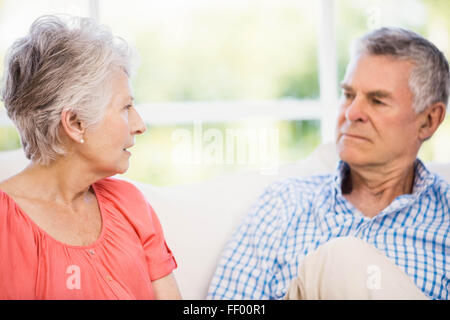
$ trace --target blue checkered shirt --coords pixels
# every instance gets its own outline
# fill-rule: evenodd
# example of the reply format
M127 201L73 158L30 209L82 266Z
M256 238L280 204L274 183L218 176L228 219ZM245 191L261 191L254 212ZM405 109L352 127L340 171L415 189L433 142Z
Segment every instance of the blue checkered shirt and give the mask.
M450 185L438 176L428 171L418 158L415 163L415 179L412 193L399 196L388 206L373 218L366 217L343 197L341 189L342 178L348 171L348 165L341 161L335 174L321 175L304 178L290 179L272 184L263 193L227 244L209 288L207 299L280 299L284 297L291 281L296 278L299 265L307 253L314 250L331 239L346 236L353 236L363 240L379 249L408 275L425 295L433 299L449 299L450 281Z

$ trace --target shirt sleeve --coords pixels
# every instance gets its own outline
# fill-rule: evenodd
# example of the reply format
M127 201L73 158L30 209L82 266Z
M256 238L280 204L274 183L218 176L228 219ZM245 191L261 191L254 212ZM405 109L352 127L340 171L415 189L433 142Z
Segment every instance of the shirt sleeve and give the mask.
M288 209L288 201L286 201L286 188L280 182L269 187L264 191L236 231L228 242L223 252L209 288L207 299L226 299L239 300L250 299L255 300L275 298L275 294L271 289L270 283L273 278L277 268L277 249L282 241Z
M127 217L128 221L131 223L141 242L144 251L145 257L149 272L150 279L153 281L161 278L171 273L177 266L173 253L169 248L166 242L161 224L154 210L144 195L137 187L130 183L122 180L109 178L102 183L112 184L107 188L115 190L114 202L117 201L117 206L123 208L123 212Z
M143 246L149 268L150 279L153 281L161 278L171 273L177 266L175 259L165 240L162 227L158 218L155 212L148 202L146 200L146 205L154 232L149 233L148 236L143 239Z

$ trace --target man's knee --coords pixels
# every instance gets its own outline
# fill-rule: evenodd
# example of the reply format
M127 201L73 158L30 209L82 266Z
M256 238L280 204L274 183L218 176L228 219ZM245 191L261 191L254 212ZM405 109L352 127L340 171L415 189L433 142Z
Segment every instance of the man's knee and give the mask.
M337 269L343 270L347 269L346 266L353 265L356 263L360 264L361 262L360 258L363 256L380 255L376 248L360 239L353 237L340 237L332 239L320 246L305 257L305 262L311 264L317 265L317 263L323 264L326 267L330 267L336 270ZM342 266L345 269L341 269Z
M348 236L346 237L340 237L332 239L320 246L319 246L317 250L321 250L331 254L335 254L340 256L344 256L358 252L362 251L367 253L367 250L371 250L371 245L360 239L352 236Z
M339 237L331 240L320 246L314 251L309 253L305 258L299 269L298 278L291 285L289 298L293 297L303 299L359 299L400 298L404 295L413 299L424 297L402 270L374 246L354 237Z

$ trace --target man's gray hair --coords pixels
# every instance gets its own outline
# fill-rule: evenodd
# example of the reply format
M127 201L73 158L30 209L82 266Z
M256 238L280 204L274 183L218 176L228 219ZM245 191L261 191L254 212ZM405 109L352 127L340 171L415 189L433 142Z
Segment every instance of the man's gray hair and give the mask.
M107 27L98 25L93 19L67 16L42 16L33 23L27 35L15 41L6 54L1 96L9 116L15 124L19 132L26 157L34 162L46 165L67 152L62 144L60 133L60 120L63 109L70 108L87 127L99 123L111 96L111 75L115 70L122 69L130 76L132 63L135 53L123 39L114 36Z
M434 103L441 102L447 105L448 101L450 83L449 66L444 54L432 43L416 33L401 28L385 27L370 32L356 41L352 49L352 56L355 57L360 54L385 55L412 61L414 66L409 79L409 85L414 97L413 107L418 114Z

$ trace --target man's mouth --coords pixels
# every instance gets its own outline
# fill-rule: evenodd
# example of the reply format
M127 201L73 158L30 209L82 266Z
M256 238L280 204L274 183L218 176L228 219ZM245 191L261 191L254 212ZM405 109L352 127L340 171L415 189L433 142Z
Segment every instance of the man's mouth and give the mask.
M353 134L346 133L342 133L342 136L344 136L355 139L365 140L369 141L369 139L362 136L357 135Z

